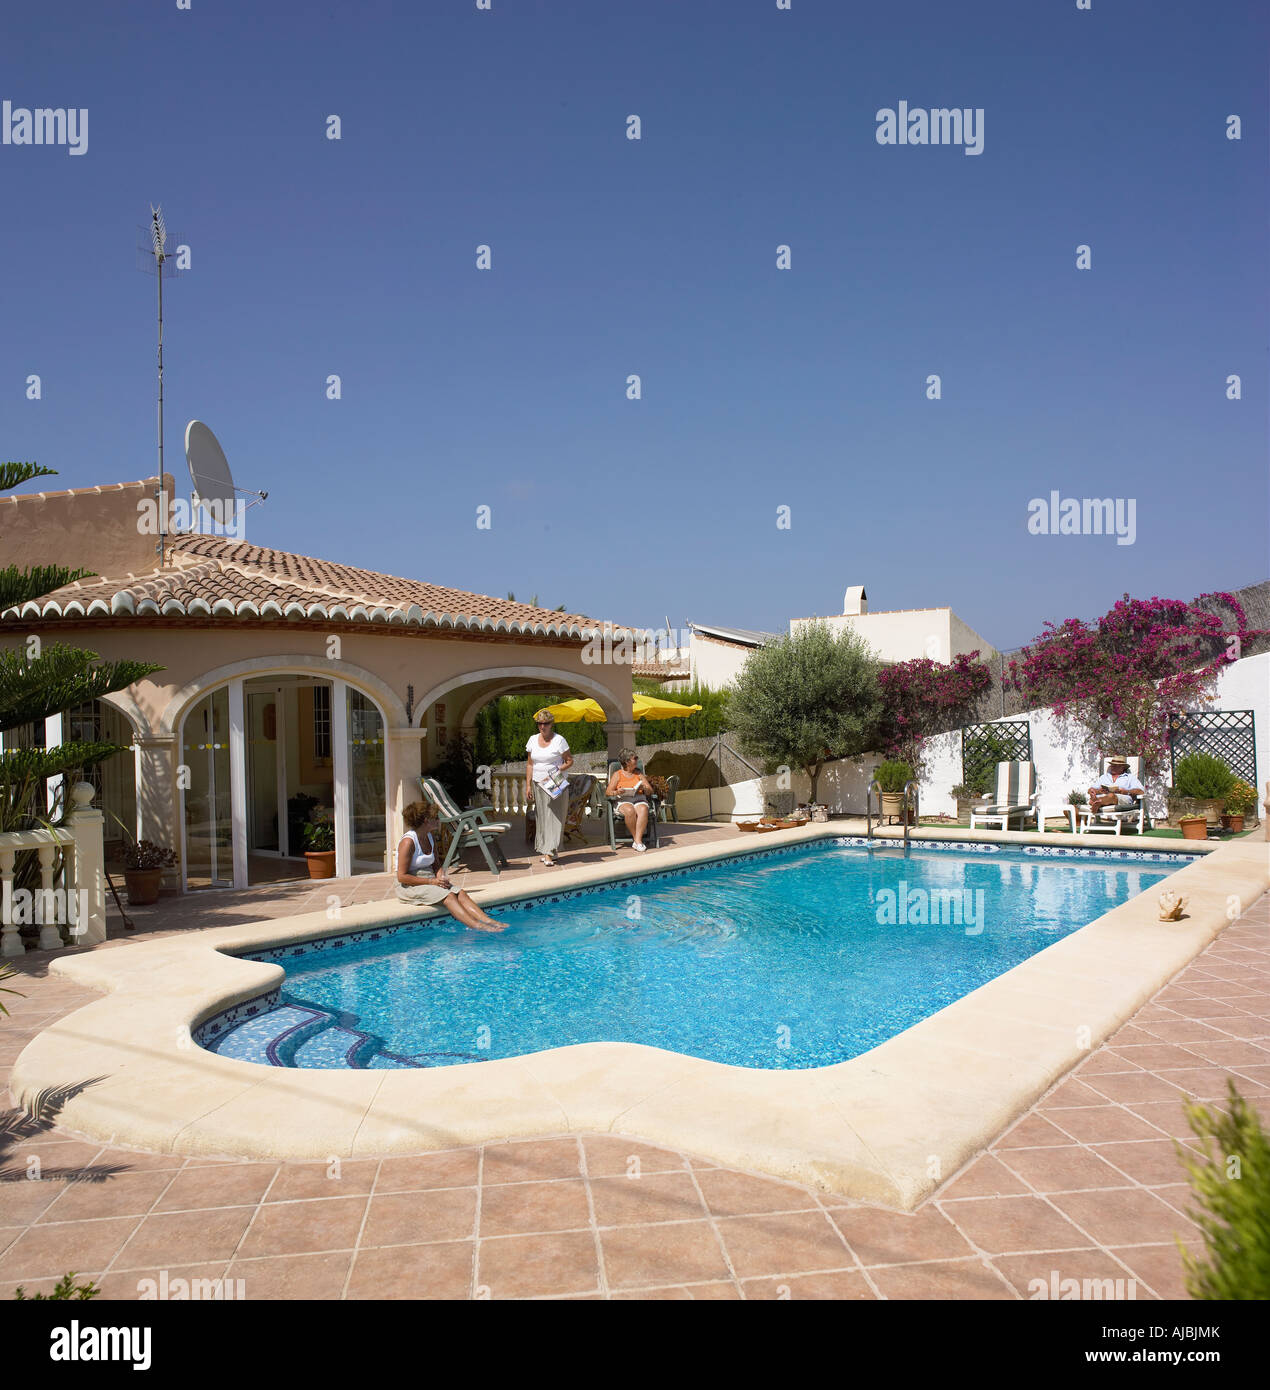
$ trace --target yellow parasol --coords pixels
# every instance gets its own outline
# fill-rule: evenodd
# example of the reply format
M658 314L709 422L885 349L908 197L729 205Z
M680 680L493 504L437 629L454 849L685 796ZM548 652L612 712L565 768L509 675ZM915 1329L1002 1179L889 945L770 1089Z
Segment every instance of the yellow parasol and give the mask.
M685 718L702 708L699 704L685 705L643 694L636 694L633 698L632 716L633 720ZM557 724L577 722L606 722L606 717L602 707L595 699L580 697L545 706L552 714Z
M555 704L545 706L551 713L557 723L588 722L605 722L606 718L604 711L596 700L588 698L574 698Z
M685 705L643 694L634 694L633 699L633 719L638 720L649 719L658 720L663 719L684 718L703 708L699 704Z

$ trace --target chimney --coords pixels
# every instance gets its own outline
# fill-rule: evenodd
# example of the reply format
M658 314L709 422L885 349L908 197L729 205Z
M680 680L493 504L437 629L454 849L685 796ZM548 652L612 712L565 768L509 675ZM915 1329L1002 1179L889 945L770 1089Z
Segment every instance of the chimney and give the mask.
M867 595L863 586L852 586L847 588L844 598L843 615L862 615L868 613L868 604Z

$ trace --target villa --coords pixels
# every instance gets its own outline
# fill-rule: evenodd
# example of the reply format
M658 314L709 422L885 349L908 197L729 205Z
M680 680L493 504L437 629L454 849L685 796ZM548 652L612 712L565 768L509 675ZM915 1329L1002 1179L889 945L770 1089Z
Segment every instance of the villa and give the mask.
M101 488L11 496L0 499L0 564L65 564L95 573L0 615L0 642L12 649L32 638L88 648L106 659L145 658L164 668L131 688L48 720L47 727L9 732L8 747L92 737L134 746L134 759L113 758L95 774L108 828L121 822L139 838L169 845L180 854L176 886L185 889L249 886L303 873L300 808L315 803L334 812L337 877L385 871L387 847L397 841L402 806L417 796L416 780L454 734L473 735L478 710L504 694L590 695L605 709L610 748L633 742L630 663L587 661L601 626L593 620L207 535L172 535L160 560L153 535L137 523L160 483L157 477Z
M82 1155L78 1164L0 1189L0 1285L49 1289L72 1266L110 1296L156 1297L172 1269L195 1271L190 1287L282 1296L375 1297L398 1266L416 1297L759 1295L776 1278L812 1297L1051 1297L1086 1279L1128 1296L1184 1293L1174 1236L1195 1239L1176 1199L1180 1097L1221 1100L1229 1077L1257 1104L1264 1095L1267 867L1264 824L1223 841L1107 840L1047 828L1043 801L1033 829L877 826L858 815L870 769L846 759L824 778L836 815L746 835L729 823L767 779L694 794L708 805L650 860L591 843L571 863L463 878L508 927L505 935L466 931L436 907L405 906L393 897L387 856L420 775L485 704L506 694L591 695L604 710L608 747L634 743L632 676L660 670L629 628L209 535L155 536L136 524L160 478L0 502L0 555L15 565L60 563L94 572L0 615L8 650L57 642L163 666L125 690L5 734L7 748L103 737L134 748L102 766L94 783L103 811L179 852L175 897L141 910L127 950L106 939L100 844L66 862L92 889L99 934L62 943L54 925L31 951L4 922L23 988L0 999L26 1031L4 1044L19 1138ZM948 608L871 613L860 585L828 623L860 632L886 662L993 650ZM1267 652L1232 662L1215 684L1221 749L1254 779L1265 763ZM326 806L335 826L337 876L367 876L341 895L295 883L302 813ZM691 674L708 684L774 635L700 625L692 631ZM1073 776L1043 709L1012 718L1051 801ZM961 775L963 729L931 738L932 793ZM44 844L39 829L8 834L0 850L7 902L15 854ZM68 824L91 819L80 784Z

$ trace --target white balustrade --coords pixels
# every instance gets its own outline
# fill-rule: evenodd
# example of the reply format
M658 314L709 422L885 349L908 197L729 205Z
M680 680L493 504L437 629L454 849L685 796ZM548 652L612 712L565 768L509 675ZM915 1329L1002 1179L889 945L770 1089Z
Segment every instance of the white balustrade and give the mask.
M27 923L40 924L39 950L61 949L63 925L74 944L96 944L105 940L105 885L102 813L90 806L95 793L90 783L79 782L71 790L72 807L64 825L55 828L0 833L0 957L20 956L27 950L20 936L20 927ZM17 854L34 849L39 863L40 888L28 897L19 898L14 886L14 868ZM55 869L59 848L64 856L60 888L55 886Z
M494 813L504 816L509 814L524 815L527 810L524 793L525 781L523 773L494 773L491 777L491 788L489 793ZM589 816L603 816L603 799L593 795L583 814ZM596 786L602 786L602 778L597 775Z

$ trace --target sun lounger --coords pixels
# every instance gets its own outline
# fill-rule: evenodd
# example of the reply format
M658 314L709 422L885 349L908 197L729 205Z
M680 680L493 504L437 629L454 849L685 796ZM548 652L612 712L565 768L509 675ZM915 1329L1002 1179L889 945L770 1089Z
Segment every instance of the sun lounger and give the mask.
M1010 821L1017 820L1019 830L1026 819L1037 819L1038 828L1043 828L1037 803L1038 791L1033 762L1027 761L998 762L995 789L995 802L971 809L970 829L995 827L1004 831L1011 828Z

